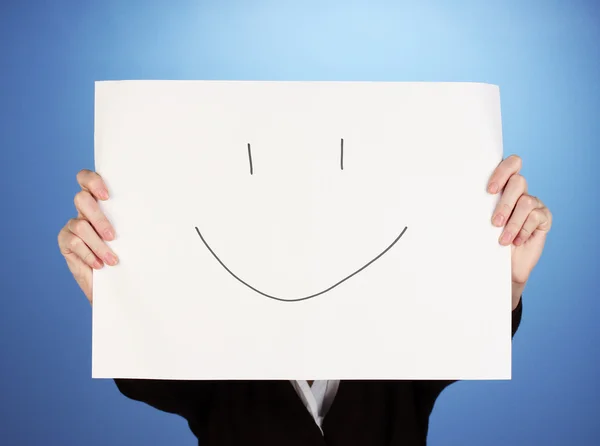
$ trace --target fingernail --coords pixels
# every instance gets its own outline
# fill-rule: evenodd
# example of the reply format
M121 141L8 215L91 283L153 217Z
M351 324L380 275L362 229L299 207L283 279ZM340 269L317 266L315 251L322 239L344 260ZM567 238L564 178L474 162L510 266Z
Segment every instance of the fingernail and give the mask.
M501 226L502 225L504 220L504 216L502 214L498 214L494 217L493 222L493 224L497 226Z
M107 200L109 198L108 193L109 192L105 189L100 189L98 192L99 197L103 200Z
M94 268L96 269L100 269L104 266L103 265L100 261L96 260L93 265Z
M498 193L498 184L494 182L493 182L489 185L488 190L490 193L495 194L497 191Z
M110 229L106 229L104 232L104 238L107 240L112 240L114 237L114 232Z
M113 254L109 253L106 253L104 257L105 262L112 266L116 265L117 261L117 259Z
M513 243L517 246L521 245L522 241L522 238L519 236L517 236L514 241Z
M501 243L503 244L507 244L510 240L512 236L513 235L509 232L504 232L501 239Z

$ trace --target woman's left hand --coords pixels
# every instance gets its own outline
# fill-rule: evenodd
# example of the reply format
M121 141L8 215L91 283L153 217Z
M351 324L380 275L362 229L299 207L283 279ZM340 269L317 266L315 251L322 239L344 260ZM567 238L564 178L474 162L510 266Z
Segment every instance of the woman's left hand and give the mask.
M519 173L522 166L522 159L515 155L511 155L502 161L494 171L488 184L488 192L494 194L503 193L492 216L492 224L499 227L504 227L499 240L502 245L511 245L512 286L513 310L517 306L526 283L533 269L536 265L542 253L548 233L552 224L552 214L539 198L528 194L526 179Z

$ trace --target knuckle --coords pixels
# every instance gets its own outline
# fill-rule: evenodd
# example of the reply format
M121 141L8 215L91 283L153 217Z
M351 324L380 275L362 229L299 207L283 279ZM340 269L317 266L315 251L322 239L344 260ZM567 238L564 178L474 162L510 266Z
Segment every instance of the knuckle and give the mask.
M86 200L88 195L89 195L87 191L82 190L78 192L77 192L74 197L74 203L77 208L81 208L84 204Z
M535 208L537 204L537 200L536 197L528 195L522 195L519 201L522 206L528 208Z
M539 207L540 201L537 197L532 195L528 195L529 199L530 199L530 203L529 204L535 207Z
M526 187L527 183L525 177L519 174L516 174L512 176L511 181L515 183L518 187L524 190Z
M78 219L76 218L72 218L67 222L66 227L67 231L71 233L74 233L73 228L74 225Z
M82 219L74 219L73 223L71 225L71 230L74 234L79 235L86 229L88 224L86 220Z
M531 214L533 221L537 224L541 223L543 220L543 214L540 210L536 209L531 213Z
M517 173L512 175L511 175L508 181L507 185L509 186L513 193L520 192L520 197L527 192L527 183L525 177Z
M509 156L510 162L516 167L514 168L520 169L522 166L522 160L520 156L514 154Z
M64 250L65 250L66 243L68 239L69 233L69 231L66 224L58 233L57 238L58 245L62 253L65 254Z
M72 252L74 252L79 249L79 248L83 243L83 242L79 237L75 236L71 236L67 244L68 249Z
M82 169L77 173L76 177L77 179L80 183L84 181L86 177L88 177L92 172L88 169Z

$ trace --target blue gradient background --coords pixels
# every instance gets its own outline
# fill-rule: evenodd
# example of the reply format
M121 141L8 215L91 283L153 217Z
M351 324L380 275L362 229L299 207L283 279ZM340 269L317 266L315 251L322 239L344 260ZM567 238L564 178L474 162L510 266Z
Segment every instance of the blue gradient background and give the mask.
M93 167L93 101L95 80L140 78L167 79L364 80L477 81L495 83L501 86L505 150L522 156L531 193L541 197L554 213L554 226L544 254L526 289L523 324L514 341L514 379L510 382L460 382L442 395L432 416L429 445L600 445L599 330L598 194L600 99L600 5L593 1L341 1L67 1L0 1L0 185L1 189L0 326L0 445L195 445L184 421L121 397L111 381L91 380L91 310L59 254L55 236L73 212L76 171Z

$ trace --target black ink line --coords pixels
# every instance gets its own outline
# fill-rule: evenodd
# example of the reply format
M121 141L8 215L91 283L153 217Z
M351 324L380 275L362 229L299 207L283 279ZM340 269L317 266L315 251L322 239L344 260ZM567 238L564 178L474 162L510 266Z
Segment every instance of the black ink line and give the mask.
M342 137L341 142L341 157L340 161L341 169L342 171L344 168L343 164L344 158L344 141Z
M222 266L228 272L236 279L247 287L260 294L271 299L286 302L296 302L310 299L325 293L331 290L352 277L366 268L381 257L393 247L403 235L407 229L407 227L405 227L392 243L382 252L362 267L330 287L318 293L310 295L305 297L293 299L284 299L269 295L253 287L238 277L224 264L210 247L202 235L197 226L195 228L205 246Z
M253 165L252 161L251 148L250 143L247 144L248 152L250 167L250 173L252 176L253 172Z

